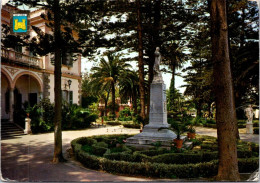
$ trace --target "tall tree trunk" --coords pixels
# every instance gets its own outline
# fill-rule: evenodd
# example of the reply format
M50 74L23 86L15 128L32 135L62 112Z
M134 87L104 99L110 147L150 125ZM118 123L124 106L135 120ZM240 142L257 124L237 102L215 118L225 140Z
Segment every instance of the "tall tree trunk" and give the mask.
M134 113L137 114L138 110L137 109L137 99L136 95L133 95L132 99L133 98L132 100L133 104Z
M139 78L140 92L140 98L141 110L140 117L141 115L142 119L145 119L145 94L144 77L144 70L143 53L143 45L142 30L141 13L141 0L138 0L136 1L137 5L137 18L138 24L137 28L138 38L138 51L139 55L138 58L138 63L139 71L138 69L139 74Z
M202 117L202 111L201 113L202 107L202 105L200 101L197 101L196 106L197 113L196 116L201 117Z
M235 120L234 102L232 79L231 75L229 54L228 43L228 29L226 13L226 0L209 0L211 23L212 54L214 82L214 89L216 97L216 111L217 133L218 137L219 159L219 164L218 171L217 180L238 181L240 180L238 169L237 151L236 140L236 129L235 125L236 119Z
M155 49L153 38L153 28L149 29L148 36L148 55L149 59L148 64L148 80L147 97L147 115L146 113L147 118L149 118L150 106L150 88L153 78L153 72L154 58L153 52ZM151 0L149 0L149 5L147 2L147 10L149 19L148 23L150 24L148 25L152 25L152 4Z
M115 109L115 84L113 81L111 86L112 88L112 112L113 118L114 120L116 116Z
M160 12L161 14L161 0L156 0L153 8L154 12L154 18L153 27L149 35L149 42L151 45L151 49L149 55L149 71L148 69L149 75L149 79L148 83L149 83L147 94L148 92L147 110L147 116L149 116L150 102L150 87L153 80L154 74L153 68L155 60L154 52L156 48L161 46L159 38L159 34L161 17ZM152 5L150 0L150 11L152 12ZM150 24L152 23L151 20L152 14L151 12L150 14Z
M177 63L173 60L171 60L171 64L172 63L170 66L172 71L172 75L171 80L169 91L170 92L169 95L169 110L173 110L174 108L175 87L175 78L176 64L174 63Z
M231 77L234 78L234 74L233 76L234 70L234 60L232 56L232 54L230 42L231 40L229 34L228 35L228 47L229 51L230 63L231 73ZM239 139L240 139L239 132L238 124L237 119L237 114L236 107L238 104L236 102L236 96L234 95L234 97L235 97L233 101L234 101L234 107L235 113L236 117L235 115L236 123L235 121L236 127L236 138ZM230 6L227 4L231 2L227 2L226 4L227 12L227 18L228 32L230 28L230 22L228 18L229 17L228 14L228 7ZM234 82L232 82L233 86L233 94L236 94L235 93L235 87ZM242 26L243 27L244 23ZM241 29L244 30L243 28Z
M104 109L105 107L104 116L107 116L107 100L105 100L105 105Z
M55 0L54 3L54 28L55 48L55 69L54 73L55 77L55 84L54 88L55 94L55 104L54 131L54 153L53 162L56 163L64 161L63 155L62 152L62 133L61 128L62 114L61 116L62 108L62 104L61 83L61 53L60 42L61 38L60 27L60 23L61 19L60 14L60 9L59 0Z

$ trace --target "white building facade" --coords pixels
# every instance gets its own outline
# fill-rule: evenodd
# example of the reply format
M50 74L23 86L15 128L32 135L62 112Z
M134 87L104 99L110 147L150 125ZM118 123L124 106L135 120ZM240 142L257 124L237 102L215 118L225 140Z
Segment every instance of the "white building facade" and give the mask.
M51 54L41 57L32 56L28 48L18 46L14 49L6 48L2 46L1 51L1 119L5 119L13 122L13 113L15 108L22 108L24 102L28 102L32 106L38 103L42 99L47 98L53 103L55 99L54 96L54 66L51 62L52 55ZM62 63L62 95L64 100L71 104L76 104L80 105L81 101L81 54L74 55L74 62L68 64L65 62ZM37 10L30 13L30 24L39 28L46 33L51 33L50 29L45 25L45 21L39 16L47 10ZM18 9L9 5L2 6L1 24L5 24L10 25L10 16L13 10L14 11ZM37 35L32 29L29 34L32 36Z

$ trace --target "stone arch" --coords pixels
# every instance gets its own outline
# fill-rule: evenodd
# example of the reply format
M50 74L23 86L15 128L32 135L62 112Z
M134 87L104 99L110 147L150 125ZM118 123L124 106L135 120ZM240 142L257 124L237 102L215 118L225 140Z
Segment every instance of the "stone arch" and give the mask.
M8 82L10 88L13 88L12 81L12 80L9 74L8 75L8 71L7 73L4 69L1 69L1 73L3 73L3 74L6 78Z
M12 83L12 88L15 88L16 82L20 77L24 75L28 75L32 77L37 81L37 85L39 86L40 90L40 92L43 92L43 84L39 77L35 74L31 72L27 71L24 71L20 73L15 77L13 82Z

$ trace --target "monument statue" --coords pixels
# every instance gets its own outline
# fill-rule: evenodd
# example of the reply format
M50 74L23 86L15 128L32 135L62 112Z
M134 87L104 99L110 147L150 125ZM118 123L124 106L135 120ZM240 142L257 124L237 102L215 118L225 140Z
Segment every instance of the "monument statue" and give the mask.
M154 53L155 57L155 60L153 69L154 73L154 77L153 82L159 83L157 82L162 83L163 81L162 76L160 70L161 57L161 53L159 52L160 48L158 47L156 47L156 49Z
M248 118L247 122L250 123L252 123L253 119L253 113L254 115L252 105L248 105L248 107L244 110L246 114L247 119Z
M159 51L160 50L159 47L156 47L156 49L154 53L155 57L155 61L153 69L155 73L156 74L160 73L160 68L159 68L161 60L161 55Z
M167 121L167 111L166 90L166 86L163 81L159 66L161 61L161 55L159 51L159 47L157 47L155 51L155 60L153 69L154 71L154 77L150 87L150 105L149 120L149 124L145 125L141 133L127 139L126 141L126 145L133 146L141 148L148 148L155 142L160 142L163 146L170 147L172 143L172 140L176 138L177 136L173 131L169 130L170 126Z
M246 133L253 134L253 122L252 124L253 118L253 113L254 115L252 105L248 105L248 107L244 109L247 118L248 118L246 125Z

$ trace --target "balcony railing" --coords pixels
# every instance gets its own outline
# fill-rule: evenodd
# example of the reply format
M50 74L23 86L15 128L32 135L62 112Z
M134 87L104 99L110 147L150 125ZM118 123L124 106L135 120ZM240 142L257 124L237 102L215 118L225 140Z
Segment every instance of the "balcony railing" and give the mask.
M43 67L43 60L40 58L27 55L22 53L16 52L12 50L8 50L4 48L1 48L1 57L5 58L10 61L17 63L19 63L28 66L40 68L42 69Z

